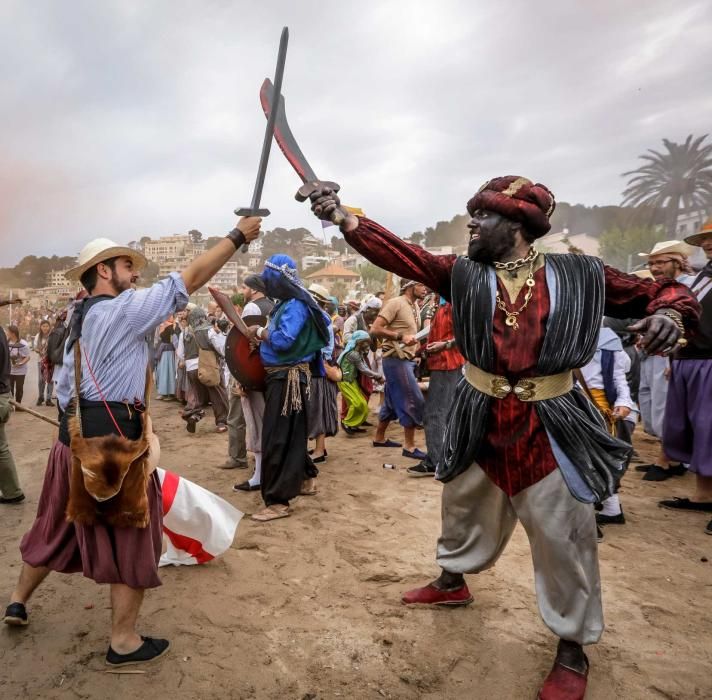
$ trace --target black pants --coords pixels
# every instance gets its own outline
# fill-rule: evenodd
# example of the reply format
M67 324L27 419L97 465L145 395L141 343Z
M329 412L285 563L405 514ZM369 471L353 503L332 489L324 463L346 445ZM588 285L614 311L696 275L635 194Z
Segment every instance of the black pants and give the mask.
M262 436L262 462L261 493L266 506L279 504L288 505L290 500L298 496L305 480L317 476L318 471L308 453L307 446L306 383L300 382L300 389L303 409L298 412L292 412L285 416L282 412L287 385L286 376L268 375L265 396L265 406Z
M22 401L24 390L25 375L10 375L10 381L11 393L17 403L21 403Z

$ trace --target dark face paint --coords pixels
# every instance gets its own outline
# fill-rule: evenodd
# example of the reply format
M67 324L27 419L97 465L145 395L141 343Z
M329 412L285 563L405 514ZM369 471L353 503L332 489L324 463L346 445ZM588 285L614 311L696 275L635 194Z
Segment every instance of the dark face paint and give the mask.
M491 263L505 258L515 246L515 233L516 229L511 220L504 217L497 213L485 210L476 210L468 225L470 232L470 241L468 247L468 257L474 261L485 263Z

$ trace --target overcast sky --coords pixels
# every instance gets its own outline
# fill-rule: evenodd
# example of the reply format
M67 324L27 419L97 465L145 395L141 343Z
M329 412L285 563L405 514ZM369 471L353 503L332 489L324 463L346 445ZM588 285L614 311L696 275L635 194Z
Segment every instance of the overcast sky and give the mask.
M13 265L24 255L75 254L89 239L103 235L121 242L200 229L206 236L222 234L234 226L233 208L249 205L265 126L258 93L263 77L272 77L281 27L290 26L290 41L283 88L291 128L318 175L342 183L343 200L403 235L463 212L465 202L489 176L520 174L549 185L560 201L589 204L618 204L624 182L619 173L636 166L637 156L666 137L676 141L712 130L712 3L707 0L539 0L403 0L275 1L207 0L183 1L76 0L55 2L0 0L0 266ZM278 149L273 149L262 204L273 211L264 228L305 226L320 233L306 206L292 197L300 182Z

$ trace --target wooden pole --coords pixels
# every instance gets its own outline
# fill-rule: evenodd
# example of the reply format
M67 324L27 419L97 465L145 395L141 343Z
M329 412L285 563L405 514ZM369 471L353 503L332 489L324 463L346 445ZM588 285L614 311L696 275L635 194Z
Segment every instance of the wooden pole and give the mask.
M393 273L388 271L386 278L385 289L384 302L388 301L394 296L393 291L394 293Z
M59 427L59 422L31 409L24 406L18 403L14 399L10 399L9 403L16 408L16 409L27 413L56 427Z

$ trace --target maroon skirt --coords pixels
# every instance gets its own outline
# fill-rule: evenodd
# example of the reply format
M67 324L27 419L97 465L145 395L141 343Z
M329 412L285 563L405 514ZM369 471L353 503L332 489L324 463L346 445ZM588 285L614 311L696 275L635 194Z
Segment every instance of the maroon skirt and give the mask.
M65 512L68 499L71 468L71 453L69 448L57 440L51 450L35 521L21 541L20 548L23 561L33 567L45 567L61 573L80 573L100 584L120 583L136 589L152 588L162 585L158 575L158 564L162 549L162 498L160 482L156 471L150 478L148 488L150 520L146 528L125 528L99 524L91 526L67 522Z

